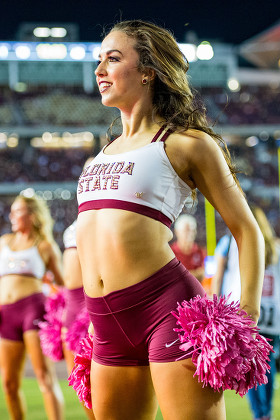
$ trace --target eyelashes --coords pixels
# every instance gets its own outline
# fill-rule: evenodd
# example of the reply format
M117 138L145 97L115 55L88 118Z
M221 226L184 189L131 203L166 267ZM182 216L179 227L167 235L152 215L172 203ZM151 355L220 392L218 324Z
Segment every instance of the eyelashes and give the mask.
M120 61L118 57L110 56L108 56L107 59L109 62L118 62ZM99 59L96 63L97 67L102 63L101 59L100 61Z

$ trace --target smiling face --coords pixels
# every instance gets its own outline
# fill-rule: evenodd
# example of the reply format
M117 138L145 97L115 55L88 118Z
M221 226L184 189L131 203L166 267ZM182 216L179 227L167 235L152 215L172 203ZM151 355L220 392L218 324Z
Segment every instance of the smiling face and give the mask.
M100 60L97 68L95 72L97 82L102 98L102 103L107 106L117 107L120 109L131 108L136 102L141 100L142 96L146 93L142 81L144 77L144 73L138 70L139 60L139 56L134 47L135 43L134 39L128 36L124 33L120 31L113 31L106 36L101 45Z
M11 210L9 216L13 232L22 232L33 229L32 228L32 216L29 211L26 203L22 200L15 200L11 207Z

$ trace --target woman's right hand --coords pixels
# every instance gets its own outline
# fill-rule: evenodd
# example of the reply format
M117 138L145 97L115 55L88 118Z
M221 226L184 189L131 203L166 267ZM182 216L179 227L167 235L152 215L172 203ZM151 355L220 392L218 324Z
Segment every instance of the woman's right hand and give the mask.
M93 335L94 334L94 330L92 322L90 322L88 330L88 334Z

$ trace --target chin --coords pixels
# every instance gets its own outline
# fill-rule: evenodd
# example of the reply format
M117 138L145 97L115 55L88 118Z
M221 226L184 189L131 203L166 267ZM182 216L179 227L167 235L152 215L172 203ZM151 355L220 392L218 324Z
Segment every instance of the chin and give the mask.
M108 99L102 97L102 100L101 101L104 106L111 107L116 107L115 103L114 105L113 102Z

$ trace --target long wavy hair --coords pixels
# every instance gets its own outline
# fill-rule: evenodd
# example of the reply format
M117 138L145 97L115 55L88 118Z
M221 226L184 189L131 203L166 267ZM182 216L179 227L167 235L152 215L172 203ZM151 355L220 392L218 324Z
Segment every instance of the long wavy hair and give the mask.
M33 196L29 197L20 194L16 197L14 201L21 201L25 203L27 207L29 214L33 216L32 219L33 223L32 224L33 232L36 239L40 241L42 240L46 240L50 242L54 242L53 231L54 221L52 217L49 209L46 203L43 199L39 197L34 194Z
M172 33L168 30L152 23L140 20L129 20L116 23L106 34L119 30L135 40L135 49L139 55L139 71L149 68L154 70L156 76L151 87L152 91L153 109L153 116L159 116L162 120L161 124L175 132L181 132L190 129L194 129L202 131L210 135L220 147L235 181L239 184L235 175L237 172L232 162L229 150L225 142L221 136L214 132L207 121L205 106L195 90L191 88L188 79L187 72L189 68L189 64L186 58L180 49Z

